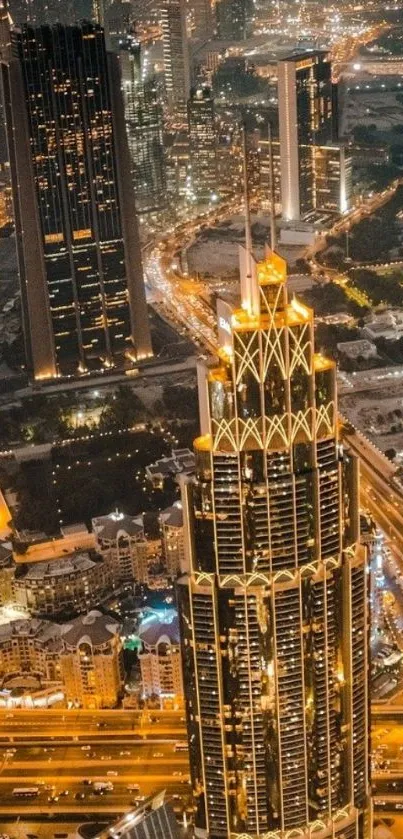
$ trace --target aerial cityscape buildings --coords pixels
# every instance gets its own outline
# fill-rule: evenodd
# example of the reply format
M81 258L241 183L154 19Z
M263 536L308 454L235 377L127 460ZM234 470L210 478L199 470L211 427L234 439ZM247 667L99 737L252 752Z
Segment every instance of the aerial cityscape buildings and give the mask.
M403 34L401 2L368 4L219 0L0 0L0 628L0 811L3 839L328 839L401 839L403 835L403 177Z

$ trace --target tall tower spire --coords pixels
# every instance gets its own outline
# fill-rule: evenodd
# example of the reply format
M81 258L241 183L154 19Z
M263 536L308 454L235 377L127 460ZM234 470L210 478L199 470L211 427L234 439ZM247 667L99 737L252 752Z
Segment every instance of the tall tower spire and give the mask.
M196 815L196 836L212 839L314 839L369 839L368 724L368 622L366 556L359 540L357 461L342 454L338 441L335 363L314 352L313 311L295 300L287 301L285 261L273 252L255 267L261 309L251 315L243 309L233 309L221 327L223 343L216 368L207 367L199 388L206 410L203 436L195 440L196 478L185 485L183 498L189 571L178 583L189 751Z
M272 136L271 124L269 120L268 125L268 136L269 158L269 167L270 189L270 242L272 251L275 251L277 247L276 222L275 217L275 195L274 172L273 159Z
M250 207L249 190L247 160L247 136L246 127L244 124L242 133L243 145L243 169L244 191L244 204L245 226L245 248L250 257L252 254L252 235L251 228Z
M250 314L257 314L259 310L259 294L257 282L256 267L256 261L253 255L252 248L252 238L248 176L247 165L247 146L246 127L244 124L242 133L243 149L243 163L244 197L245 235L245 246L240 248L240 280L242 307Z

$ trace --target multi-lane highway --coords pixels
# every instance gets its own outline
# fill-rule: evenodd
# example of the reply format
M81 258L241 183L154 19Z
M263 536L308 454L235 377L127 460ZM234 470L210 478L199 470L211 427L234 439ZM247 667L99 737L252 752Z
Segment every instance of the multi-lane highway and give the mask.
M149 737L154 739L166 736L181 738L185 733L185 722L182 710L108 710L96 711L86 710L68 711L61 709L33 709L27 710L17 709L13 711L0 710L0 744L27 738L45 740L58 737L72 740L74 736L81 742L91 737L99 739L111 739L133 734L137 737Z
M403 490L395 477L395 468L379 450L358 432L353 433L343 428L342 436L345 443L360 460L360 499L362 508L367 509L376 523L387 537L392 548L398 551L403 557Z
M178 750L177 744L186 742L183 715L177 711L139 712L116 711L102 712L33 711L0 712L0 815L45 815L50 812L56 816L89 813L113 816L136 804L141 797L165 788L180 816L189 805L189 771L187 750ZM39 794L32 798L17 798L12 791L21 786L38 788ZM113 790L97 796L93 785L97 781L109 781L113 786Z
M200 230L208 226L216 224L241 211L244 202L236 196L203 214L180 224L157 244L151 243L143 248L144 272L149 302L162 315L179 331L184 331L196 345L215 353L217 349L216 318L206 299L208 292L202 283L197 282L192 278L182 276L176 264L176 254L191 243Z

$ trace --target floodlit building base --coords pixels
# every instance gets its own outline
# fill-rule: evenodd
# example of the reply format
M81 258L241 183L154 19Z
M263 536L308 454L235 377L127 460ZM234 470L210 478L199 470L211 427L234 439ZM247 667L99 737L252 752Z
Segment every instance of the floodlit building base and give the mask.
M306 830L295 828L284 831L278 830L270 831L259 836L259 839L361 839L362 834L360 831L358 811L354 808L349 809L343 809L338 812L333 819L326 823L321 819L312 822ZM256 839L256 836L252 836L247 833L231 833L231 839Z

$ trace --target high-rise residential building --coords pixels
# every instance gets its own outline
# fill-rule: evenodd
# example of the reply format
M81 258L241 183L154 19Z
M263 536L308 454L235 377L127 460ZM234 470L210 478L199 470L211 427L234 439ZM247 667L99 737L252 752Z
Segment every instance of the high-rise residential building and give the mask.
M191 90L188 106L188 116L190 151L191 178L192 188L195 195L199 200L208 200L217 189L216 131L215 126L214 99L211 89L206 86L199 86Z
M98 603L110 594L115 582L111 563L91 553L82 551L60 558L54 557L50 560L21 562L17 564L13 585L13 595L15 603L31 614L40 616L82 611L87 610L90 605Z
M84 708L108 708L115 707L123 688L124 678L122 644L120 636L121 626L116 620L94 609L86 615L78 617L62 627L62 637L63 649L60 656L61 674L67 701Z
M296 221L315 208L315 199L313 147L317 145L323 146L334 141L337 137L337 109L336 88L332 82L330 53L322 51L292 55L280 61L278 67L279 135L280 139L282 210L285 220Z
M159 516L159 520L161 535L162 552L167 575L170 579L174 580L183 569L185 561L184 552L184 534L183 511L181 502L177 501L172 506L162 511Z
M161 700L175 696L179 698L183 696L182 668L178 619L176 610L168 609L163 612L153 612L145 616L138 629L138 635L143 644L143 648L139 656L143 694L144 698L158 696Z
M61 635L61 627L49 621L33 618L16 620L3 624L0 628L0 676L3 686L13 678L30 679L33 687L36 679L38 686L61 681L60 671Z
M127 359L140 359L151 354L151 348L140 251L117 57L106 54L103 30L97 25L85 23L80 26L26 26L12 33L14 58L3 70L8 135L27 365L37 379L110 367Z
M182 121L186 120L186 104L189 97L190 85L190 63L186 19L186 8L184 0L162 0L161 11L161 20L163 40L163 54L166 92L168 107L172 114Z
M92 519L92 527L96 537L96 548L111 567L114 583L125 582L148 583L148 546L144 530L143 516L132 517L116 510L110 514Z
M142 73L140 44L132 37L127 37L121 44L119 54L125 110L125 118L133 175L137 214L157 212L165 209L167 204L167 189L164 151L163 128L163 115L154 78L143 80Z
M338 431L335 363L315 352L313 311L294 298L288 302L285 261L271 252L259 263L245 249L242 253L242 306L236 309L221 301L218 308L219 361L199 369L201 436L195 440L196 475L186 483L183 498L189 572L178 583L190 764L196 808L197 835L220 839L238 836L313 839L366 839L370 836L368 762L368 622L366 553L359 542L358 463L343 451Z
M217 36L223 40L237 41L246 39L246 31L247 15L246 0L217 0L215 8L216 16Z

